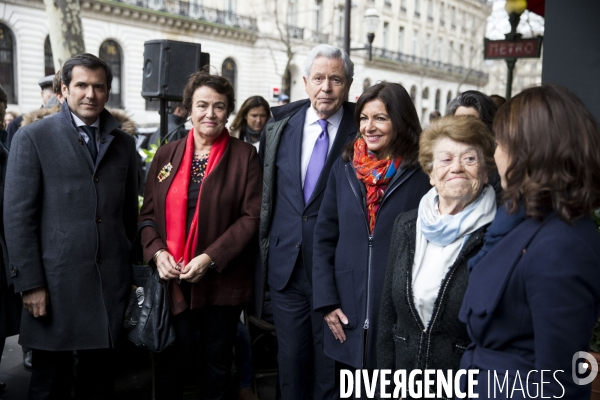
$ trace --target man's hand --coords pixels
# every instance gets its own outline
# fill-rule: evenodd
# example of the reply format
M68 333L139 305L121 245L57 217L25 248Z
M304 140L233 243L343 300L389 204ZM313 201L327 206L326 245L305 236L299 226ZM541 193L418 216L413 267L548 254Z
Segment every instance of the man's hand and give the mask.
M333 311L325 315L324 319L332 332L335 338L342 343L346 340L346 336L342 324L346 325L348 324L348 320L344 313L342 312L341 308L338 308Z
M36 288L23 292L23 305L35 318L42 317L47 315L47 307L49 303L49 296L46 286Z
M179 279L186 280L191 283L195 283L199 281L206 273L212 260L207 254L203 253L193 259L184 267Z

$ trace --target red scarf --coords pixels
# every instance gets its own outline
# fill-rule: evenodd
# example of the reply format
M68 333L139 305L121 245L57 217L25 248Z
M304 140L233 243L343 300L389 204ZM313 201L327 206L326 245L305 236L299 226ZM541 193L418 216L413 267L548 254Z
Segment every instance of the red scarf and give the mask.
M353 165L356 171L357 178L363 182L366 188L367 193L366 198L368 217L369 230L372 235L375 225L377 213L382 198L389 183L395 174L402 161L402 157L398 157L393 160L388 158L381 160L378 159L376 154L368 150L365 140L361 137L355 141L354 150Z
M200 190L193 218L190 229L186 238L186 232L188 205L188 192L191 176L192 162L195 148L194 143L194 127L189 131L186 141L184 153L180 166L168 190L165 203L165 221L168 251L174 258L176 262L183 259L183 266L187 265L195 256L198 239L198 215L200 207L201 190ZM224 129L212 145L205 172L202 183L222 158L230 139L228 130ZM172 296L172 309L174 316L187 307L179 285L171 284Z

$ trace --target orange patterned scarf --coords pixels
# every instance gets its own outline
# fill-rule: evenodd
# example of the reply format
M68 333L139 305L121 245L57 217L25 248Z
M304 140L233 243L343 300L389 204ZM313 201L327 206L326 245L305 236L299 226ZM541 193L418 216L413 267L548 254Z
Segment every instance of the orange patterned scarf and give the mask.
M363 182L366 188L367 193L366 200L370 234L372 234L374 229L378 210L382 198L389 183L395 174L402 161L401 156L394 159L387 158L382 160L378 159L376 154L368 150L365 140L361 137L355 141L354 148L353 166L356 171L357 178Z

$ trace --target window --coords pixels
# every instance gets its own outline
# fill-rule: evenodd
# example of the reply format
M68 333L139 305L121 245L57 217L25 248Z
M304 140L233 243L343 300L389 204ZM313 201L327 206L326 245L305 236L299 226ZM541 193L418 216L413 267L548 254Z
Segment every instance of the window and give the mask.
M322 28L322 0L316 0L315 3L315 32L320 33Z
M237 1L235 0L227 0L227 11L233 13L235 13L237 10Z
M237 68L236 64L234 60L230 58L227 58L223 61L221 75L229 80L234 89L234 93L238 92L237 91L236 82L237 84Z
M431 35L429 34L426 35L425 48L425 53L424 57L427 59L431 58L430 57L430 49Z
M397 48L399 53L403 53L404 51L404 27L400 27L398 33L398 48Z
M400 10L402 13L406 13L407 9L407 0L400 0Z
M112 71L113 76L110 94L107 104L108 107L117 108L123 108L122 97L122 78L122 58L121 56L122 52L119 45L114 40L105 40L100 47L99 57L109 65Z
M55 74L55 71L53 61L53 55L49 36L47 36L45 40L44 47L44 61L45 71L44 76L53 75Z
M9 104L17 104L15 85L14 63L15 43L12 31L5 25L0 23L0 81L4 90L6 91Z
M452 6L450 11L451 13L450 17L451 19L451 29L455 29L456 27L456 10L455 6Z
M417 93L417 89L415 85L413 85L410 90L410 96L412 101L415 102Z
M441 92L438 88L438 90L436 90L435 101L435 110L440 110L440 104Z
M427 18L429 22L433 22L434 18L433 17L433 0L428 0L427 7Z
M464 61L464 44L460 44L458 56L458 61L459 65L464 66L465 62Z
M442 52L443 40L442 38L438 38L437 49L437 61L440 62L442 61Z
M413 56L417 56L418 40L418 30L414 30L413 36L412 47L412 52Z
M453 63L454 51L454 42L452 41L449 42L449 47L447 57L447 62L448 64L452 64Z
M443 2L441 3L440 4L439 10L440 18L440 25L443 26L444 26L445 20L445 6Z
M425 88L422 93L422 99L423 99L427 100L429 97L429 88Z
M420 4L420 0L414 0L414 4L415 8L414 14L416 17L420 17L420 12L421 8Z
M287 24L292 26L296 26L297 22L298 8L298 4L297 0L289 0L288 5Z
M363 83L363 92L370 88L372 86L371 84L371 80L368 78L366 78Z
M383 46L381 46L385 49L388 49L389 28L389 24L388 22L384 22L383 27L383 33L382 37L383 41Z
M446 104L450 103L452 99L452 92L450 91L448 91L447 96Z

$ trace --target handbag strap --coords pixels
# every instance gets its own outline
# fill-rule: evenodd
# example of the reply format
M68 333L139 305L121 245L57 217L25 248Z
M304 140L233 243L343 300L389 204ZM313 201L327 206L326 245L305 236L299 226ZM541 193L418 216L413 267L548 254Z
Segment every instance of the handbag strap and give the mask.
M143 250L141 244L141 231L146 227L150 226L154 228L161 237L162 236L158 227L154 221L150 220L143 220L138 226L137 232L132 244L131 253L131 260L133 264L143 264Z

